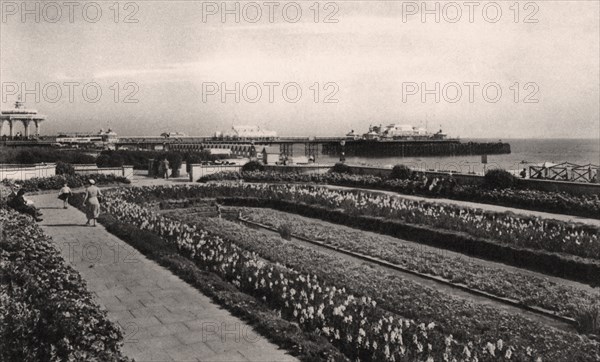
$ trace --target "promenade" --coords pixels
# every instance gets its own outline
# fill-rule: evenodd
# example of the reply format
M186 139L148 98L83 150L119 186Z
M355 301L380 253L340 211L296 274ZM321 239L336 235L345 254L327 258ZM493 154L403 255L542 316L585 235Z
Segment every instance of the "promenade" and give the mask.
M107 311L110 320L120 325L124 332L124 353L138 361L293 361L297 360L258 334L247 324L216 305L207 297L162 267L146 258L136 250L104 229L102 225L95 227L84 226L86 215L72 207L63 210L62 201L58 200L55 193L29 196L44 213L44 221L39 224L46 234L51 236L67 262L81 274L100 306ZM147 180L152 184L161 180Z

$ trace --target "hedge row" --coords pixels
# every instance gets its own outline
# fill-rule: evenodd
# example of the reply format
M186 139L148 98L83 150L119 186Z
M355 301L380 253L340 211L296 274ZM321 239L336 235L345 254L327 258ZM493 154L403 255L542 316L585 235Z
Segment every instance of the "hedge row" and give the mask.
M73 164L91 164L95 163L96 158L92 155L76 150L61 150L49 148L34 147L14 148L7 148L5 147L0 149L0 163L13 164L15 163L20 164L53 163L60 161Z
M5 180L3 184L13 187L18 187L23 189L27 192L31 192L45 190L57 190L63 187L65 183L72 188L79 188L87 185L89 179L93 179L96 181L96 185L106 185L118 183L125 184L129 184L132 182L125 177L110 175L99 174L95 175L82 175L76 174L74 175L60 175L42 178L34 178L23 181L18 181L14 182Z
M274 200L236 197L230 198L217 198L220 203L233 206L258 207L266 207L349 226L365 230L372 231L445 249L454 251L473 256L501 262L518 267L539 271L547 274L600 286L600 262L573 256L567 256L540 250L525 249L498 243L484 239L472 237L464 233L449 231L444 231L382 218L359 215L350 215L338 210L332 210L324 207L290 202L283 200Z
M51 241L29 217L6 209L0 209L0 222L3 228L0 243L0 361L129 361L120 351L123 337L121 331L107 319L106 313L101 311L86 288L85 282L77 272L67 265Z
M159 160L166 157L169 161L171 169L180 167L183 161L190 163L199 163L203 161L213 161L224 158L224 155L211 155L209 150L205 150L198 152L159 151L123 150L104 150L97 158L96 163L99 167L103 166L110 167L126 165L133 165L134 169L143 170L148 169L150 159Z

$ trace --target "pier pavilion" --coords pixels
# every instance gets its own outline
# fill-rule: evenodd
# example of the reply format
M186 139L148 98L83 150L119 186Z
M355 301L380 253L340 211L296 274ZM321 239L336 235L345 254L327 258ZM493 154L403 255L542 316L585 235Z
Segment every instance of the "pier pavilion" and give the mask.
M38 137L39 135L41 122L45 120L47 116L38 114L38 111L33 109L26 109L20 99L15 104L15 109L2 110L0 113L0 134L1 134L5 122L7 121L9 125L9 138L14 139L14 124L21 122L24 127L24 132L23 136L27 139L33 136ZM35 133L32 135L30 128L33 124L35 127Z

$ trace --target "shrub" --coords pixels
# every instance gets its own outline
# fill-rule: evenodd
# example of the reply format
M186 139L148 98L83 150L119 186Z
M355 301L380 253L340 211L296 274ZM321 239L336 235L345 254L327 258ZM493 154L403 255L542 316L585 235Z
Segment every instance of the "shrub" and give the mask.
M391 179L395 179L406 180L412 177L412 172L410 168L404 165L400 164L393 167L392 171L389 178Z
M281 237L286 240L291 240L292 234L292 230L290 225L286 223L283 224L278 227L278 231Z
M256 161L251 161L242 166L241 172L263 171L264 170L264 166L260 162Z
M178 177L179 175L179 170L181 167L183 161L183 157L182 154L173 152L166 155L167 158L169 162L169 167L172 171L172 177Z
M122 155L118 153L111 151L106 152L108 153L101 153L96 160L96 165L99 167L121 167L124 163L124 159Z
M507 171L502 169L493 169L486 172L484 179L484 185L485 185L491 188L497 189L501 189L510 188L514 186L515 182L515 177Z
M598 303L594 305L586 305L582 306L575 317L577 324L577 330L583 333L587 333L600 334L600 304Z
M343 163L337 163L332 167L333 168L329 171L333 173L352 174L352 170L351 170L350 166L347 165Z
M59 161L56 166L56 174L59 175L74 175L75 173L74 167L69 163L64 163L66 162Z

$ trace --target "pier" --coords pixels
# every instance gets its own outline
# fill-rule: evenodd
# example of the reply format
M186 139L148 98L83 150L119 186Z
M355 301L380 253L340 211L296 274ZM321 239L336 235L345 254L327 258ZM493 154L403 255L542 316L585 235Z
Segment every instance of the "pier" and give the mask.
M384 157L395 156L399 157L477 155L488 154L505 154L511 152L509 144L500 142L487 143L469 142L462 143L458 139L436 140L400 140L386 141L356 140L337 137L286 137L263 139L218 139L207 137L185 137L175 138L153 137L126 137L120 139L115 145L117 149L158 150L184 151L191 152L207 149L230 149L232 154L238 156L249 156L253 147L257 152L262 147L278 147L282 155L290 157L295 156L313 156L317 158L323 156L339 156L343 152L348 156L373 157Z

